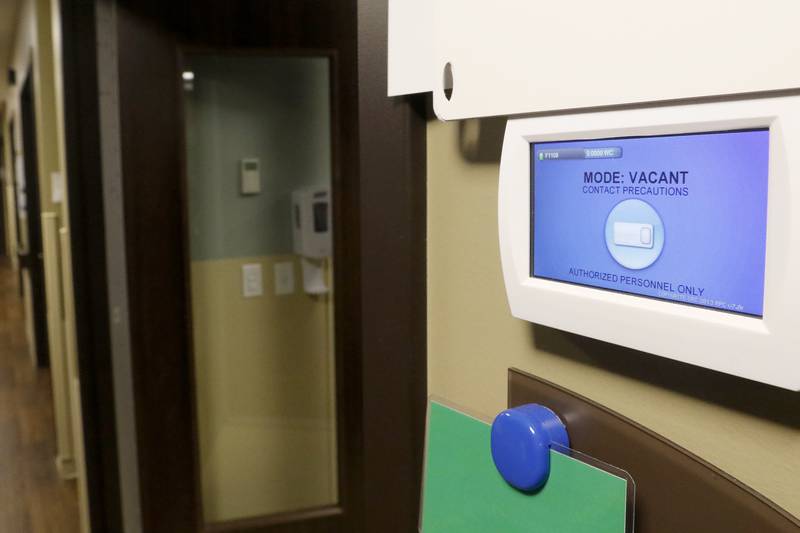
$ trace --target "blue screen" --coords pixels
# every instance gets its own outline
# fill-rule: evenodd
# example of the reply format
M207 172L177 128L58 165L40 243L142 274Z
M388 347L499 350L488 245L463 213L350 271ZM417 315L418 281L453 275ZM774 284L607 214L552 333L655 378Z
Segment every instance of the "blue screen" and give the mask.
M755 130L578 141L532 143L531 148L531 209L532 261L531 272L533 276L755 316L763 316L769 148L769 130Z

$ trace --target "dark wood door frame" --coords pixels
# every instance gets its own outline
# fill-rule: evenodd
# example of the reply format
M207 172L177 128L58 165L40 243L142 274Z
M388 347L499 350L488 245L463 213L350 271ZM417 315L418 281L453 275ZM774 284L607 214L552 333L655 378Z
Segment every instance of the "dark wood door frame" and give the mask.
M427 389L427 328L426 239L427 231L426 130L427 96L391 99L387 97L388 0L358 0L358 88L359 146L360 287L361 295L360 324L363 382L363 407L365 454L365 532L417 532ZM393 402L383 405L382 398L395 398ZM397 488L390 494L385 491L390 485Z
M177 23L167 8L121 10L118 21L120 60L120 109L132 344L136 401L143 523L149 532L199 530L196 470L189 454L194 437L188 336L163 335L164 331L186 332L188 311L180 180L182 147L175 132L181 129L178 73L175 57L180 44L222 47L326 48L332 43L339 57L338 111L341 119L334 152L342 182L335 194L340 226L337 233L337 296L339 375L347 386L341 399L346 455L352 459L343 475L342 511L339 519L322 511L314 522L307 515L231 524L231 530L298 531L297 527L282 519L304 518L304 531L409 531L417 522L425 396L425 316L424 121L420 109L403 102L391 102L385 96L385 56L377 60L387 35L378 31L369 34L377 43L358 40L355 4L277 3L234 2L225 7L192 6ZM375 61L369 68L359 68L356 54L369 50ZM203 14L212 14L220 34L209 30ZM376 107L360 106L361 101L379 99L385 103ZM266 29L252 27L250 17L265 21ZM305 34L306 25L317 29L318 34ZM248 5L249 18L237 9ZM147 237L159 234L158 242Z
M225 47L337 48L338 64L338 99L342 126L336 138L342 183L337 200L340 222L348 235L336 241L337 254L348 267L337 269L338 317L351 331L337 340L342 360L340 370L359 385L348 390L342 404L354 462L343 474L356 489L342 503L347 509L346 533L402 533L417 530L426 396L425 175L425 100L420 98L386 98L386 1L242 0L223 2L204 0L166 2L123 0L117 3L117 16L121 144L131 341L136 417L142 529L150 533L189 533L199 530L195 472L191 454L192 419L189 354L185 336L157 335L159 331L184 331L187 312L183 249L173 244L181 242L180 142L173 133L179 120L177 91L162 91L178 81L176 51L179 43ZM61 0L64 38L64 73L68 168L79 346L92 523L96 531L121 531L122 518L111 356L100 139L103 134L98 106L98 62L96 4L108 0ZM301 531L327 533L324 515ZM148 86L137 85L136 73L146 73L155 83ZM264 532L299 531L265 524ZM305 21L300 26L284 24L291 16Z
M120 533L124 531L121 502L120 469L117 441L111 338L111 316L109 301L105 232L103 175L101 145L100 98L98 76L98 36L97 3L106 0L60 0L62 39L66 164L68 178L69 214L77 345L78 351L90 525L93 532Z

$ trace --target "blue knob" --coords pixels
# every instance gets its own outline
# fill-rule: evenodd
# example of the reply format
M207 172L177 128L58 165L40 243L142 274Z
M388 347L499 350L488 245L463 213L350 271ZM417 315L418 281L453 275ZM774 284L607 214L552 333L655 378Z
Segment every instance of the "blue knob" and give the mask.
M491 450L495 466L503 478L512 486L522 491L529 492L537 490L545 484L549 475L550 467L550 448L553 443L569 448L569 439L565 425L555 413L546 407L536 404L528 404L503 411L493 421L491 433Z

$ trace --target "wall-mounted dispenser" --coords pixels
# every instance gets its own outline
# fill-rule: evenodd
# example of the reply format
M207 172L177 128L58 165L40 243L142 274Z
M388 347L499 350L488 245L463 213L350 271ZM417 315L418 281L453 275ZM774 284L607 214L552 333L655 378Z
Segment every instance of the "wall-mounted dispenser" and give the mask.
M326 186L319 186L292 191L293 244L294 252L301 257L304 291L309 294L326 294L329 290L325 277L325 263L332 253L332 240L331 207L330 189Z

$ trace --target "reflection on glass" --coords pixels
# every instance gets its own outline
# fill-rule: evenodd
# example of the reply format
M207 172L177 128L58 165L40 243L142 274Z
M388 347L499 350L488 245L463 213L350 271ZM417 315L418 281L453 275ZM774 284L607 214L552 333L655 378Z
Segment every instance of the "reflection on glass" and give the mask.
M329 59L318 57L279 57L190 55L182 76L185 106L188 209L191 264L191 287L196 393L203 502L206 522L219 522L335 504L338 497L336 434L330 216L331 150Z

